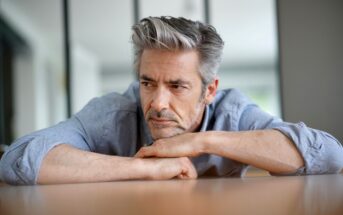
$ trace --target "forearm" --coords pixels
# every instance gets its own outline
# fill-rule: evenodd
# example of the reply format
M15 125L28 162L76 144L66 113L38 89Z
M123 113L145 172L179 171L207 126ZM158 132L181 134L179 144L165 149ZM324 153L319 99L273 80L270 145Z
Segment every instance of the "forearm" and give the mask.
M134 158L113 156L106 155L90 152L80 150L66 144L62 144L52 149L43 160L39 173L37 181L38 184L61 183L97 182L104 181L110 181L128 179L137 179L146 177L145 173L139 160Z
M263 169L275 173L294 173L299 168L304 166L304 162L300 154L290 139L277 130L260 130L258 131L226 132L215 132L217 131L203 133L205 142L203 150L206 153L214 154L225 157Z
M148 159L125 157L106 155L80 150L65 144L63 144L56 147L49 152L43 160L39 173L37 181L38 184L74 183L89 182L97 182L123 180L139 179L162 180L174 178L176 177L182 179L193 179L197 177L196 171L193 165L189 159L185 157L177 158L152 158Z

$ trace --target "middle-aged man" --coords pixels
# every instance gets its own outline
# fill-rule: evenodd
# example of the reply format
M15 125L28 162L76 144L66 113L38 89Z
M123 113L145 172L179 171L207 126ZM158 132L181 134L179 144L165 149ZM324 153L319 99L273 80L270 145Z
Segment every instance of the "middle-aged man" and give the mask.
M37 184L112 181L130 179L169 179L173 178L190 179L200 176L242 176L249 165L256 166L277 175L292 175L338 173L343 166L343 150L340 142L326 132L309 128L303 123L294 124L285 122L264 112L238 91L233 89L217 91L218 81L216 74L222 54L223 42L212 26L180 18L164 17L149 17L134 26L132 38L135 52L135 65L140 83L133 83L123 95L112 93L92 100L79 112L71 118L52 127L29 134L15 141L4 154L0 164L0 171L3 181L14 184Z

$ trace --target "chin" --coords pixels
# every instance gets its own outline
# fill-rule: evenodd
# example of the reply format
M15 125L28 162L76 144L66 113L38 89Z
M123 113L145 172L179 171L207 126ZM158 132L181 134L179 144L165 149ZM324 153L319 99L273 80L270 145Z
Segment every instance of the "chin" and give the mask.
M153 140L155 140L167 138L179 135L185 132L183 130L175 129L158 129L157 131L155 130L156 131L151 131L151 133Z

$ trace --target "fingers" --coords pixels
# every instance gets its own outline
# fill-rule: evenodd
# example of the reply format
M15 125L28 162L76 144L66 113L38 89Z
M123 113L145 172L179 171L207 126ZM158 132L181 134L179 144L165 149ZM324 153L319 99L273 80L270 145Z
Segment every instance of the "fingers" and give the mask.
M198 178L197 177L196 171L195 173L193 172L186 172L184 173L183 173L177 176L177 178L183 180L194 179Z
M190 160L190 159L186 157L183 157L179 159L182 164L182 171L177 177L177 178L182 179L196 179L197 177L197 172L194 166Z
M172 178L177 177L175 178L184 179L196 179L197 177L197 172L194 166L188 157L181 157L173 159L169 160L169 159L160 158L161 160L159 161L172 161L167 167L167 168L162 169L164 170L159 173L163 173L167 175L172 174L174 173L171 173L165 172L166 170L170 170L177 171L170 177ZM163 156L167 157L168 154L162 152L161 147L154 146L153 144L153 146L143 147L136 153L135 157L140 158L159 157ZM160 179L160 175L155 178ZM163 164L167 164L165 163L163 162ZM155 175L159 175L158 173ZM151 177L154 178L156 177Z
M141 158L156 157L177 157L179 156L174 156L172 147L167 147L171 144L169 144L164 140L158 140L154 142L153 145L149 146L143 147L136 153L135 157Z
M144 158L155 157L157 156L156 152L157 152L155 147L151 146L147 146L149 147L143 147L136 153L134 157L140 158Z
M181 157L183 158L159 158L143 159L144 162L149 165L152 165L151 168L147 168L147 175L146 179L155 180L164 180L176 178L183 179L193 179L197 178L197 173L191 161L186 157Z
M143 147L136 153L135 157L141 158L154 157L161 157L170 158L187 156L187 151L189 150L184 149L188 147L183 146L180 144L174 144L169 140L163 139L161 139L154 142L153 145L149 146Z
M196 139L194 134L187 133L173 137L162 139L156 140L151 146L143 147L136 153L135 157L141 158L152 157L163 157L167 158L186 157L192 157L200 155L203 151L202 147L202 143L198 138Z

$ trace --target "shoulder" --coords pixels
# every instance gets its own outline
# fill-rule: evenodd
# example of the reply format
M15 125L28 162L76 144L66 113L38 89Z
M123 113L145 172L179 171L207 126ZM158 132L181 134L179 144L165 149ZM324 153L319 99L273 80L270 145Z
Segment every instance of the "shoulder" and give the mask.
M211 103L209 108L210 112L210 116L214 117L216 126L221 129L233 131L235 130L239 130L239 123L241 119L245 112L251 108L256 106L251 100L240 91L236 89L227 89L218 91L214 101Z
M75 115L79 118L95 118L100 119L104 117L121 112L129 112L136 113L139 105L139 97L137 85L136 83L132 83L124 94L120 94L115 92L109 93L100 97L94 98L88 102L88 104Z
M240 90L231 88L232 89L226 89L220 90L218 91L214 101L213 102L214 107L217 113L218 112L236 112L240 110L243 111L247 106L252 105L253 105L253 102L247 96L243 94Z

